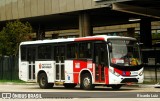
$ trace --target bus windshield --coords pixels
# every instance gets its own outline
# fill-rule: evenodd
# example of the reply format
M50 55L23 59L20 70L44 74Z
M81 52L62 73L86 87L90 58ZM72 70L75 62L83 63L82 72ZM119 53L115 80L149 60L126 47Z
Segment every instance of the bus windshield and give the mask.
M111 64L122 66L136 66L141 64L141 60L140 53L139 45L138 45L137 41L133 40L129 40L117 39L110 39L109 42L108 46L109 45L110 56L110 60Z

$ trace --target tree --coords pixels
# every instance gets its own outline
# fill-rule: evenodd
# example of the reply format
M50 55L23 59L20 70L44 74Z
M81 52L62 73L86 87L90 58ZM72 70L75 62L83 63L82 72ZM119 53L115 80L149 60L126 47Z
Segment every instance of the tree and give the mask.
M3 55L17 55L18 53L19 46L20 42L30 40L31 38L32 27L31 26L28 22L24 23L23 23L18 20L13 22L9 22L6 24L6 28L5 26L0 33L0 54Z

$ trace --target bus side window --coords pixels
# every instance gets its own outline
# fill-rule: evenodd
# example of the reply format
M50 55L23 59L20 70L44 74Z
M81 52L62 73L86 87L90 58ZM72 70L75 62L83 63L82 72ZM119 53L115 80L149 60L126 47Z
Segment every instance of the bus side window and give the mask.
M60 62L64 62L65 58L65 45L64 47L63 45L59 47L59 59L62 61Z
M39 46L38 49L38 59L51 59L51 46L49 45L41 45L43 46Z
M21 46L21 59L22 61L26 61L27 59L27 54L26 51L27 53L27 48L25 46Z
M67 47L67 58L76 58L77 59L78 58L77 49L77 45L74 43L70 44L68 44Z
M90 42L85 42L83 43L79 43L79 58L91 58L92 56L92 46Z
M36 48L31 46L29 47L27 47L27 61L31 62L29 61L35 61L36 57Z

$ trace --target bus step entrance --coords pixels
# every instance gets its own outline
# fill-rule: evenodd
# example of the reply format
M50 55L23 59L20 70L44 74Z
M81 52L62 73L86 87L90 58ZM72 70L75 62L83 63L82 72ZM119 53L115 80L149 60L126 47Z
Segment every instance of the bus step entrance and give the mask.
M65 83L61 81L57 81L56 80L55 85L63 85Z

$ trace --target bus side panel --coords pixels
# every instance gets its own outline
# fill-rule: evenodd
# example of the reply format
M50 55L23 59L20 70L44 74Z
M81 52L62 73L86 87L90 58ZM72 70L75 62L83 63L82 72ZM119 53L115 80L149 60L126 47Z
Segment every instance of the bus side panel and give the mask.
M91 60L73 60L73 64L74 78L74 83L79 83L80 79L79 81L80 76L79 78L80 74L78 74L82 71L80 70L87 70L89 72L90 70L93 74L93 64ZM91 75L92 75L92 74L91 73Z
M139 78L138 83L143 83L144 79L144 68L143 68L139 70L139 75L141 71L142 73L142 75L137 78Z
M55 70L56 72L55 67L55 62L53 61L36 61L35 64L36 66L36 70L35 68L36 72L36 79L37 77L37 73L38 75L39 71L45 71L46 75L47 73L48 83L53 83L55 80Z
M73 81L75 77L73 77L73 60L66 60L65 63L65 83L74 83L74 81Z
M24 81L28 81L28 71L29 73L28 68L28 62L20 62L19 67L19 79Z
M118 77L111 72L111 70L114 71L114 68L113 67L109 67L110 71L109 69L109 76L110 80L109 78L109 84L120 84L121 80L122 82L121 76Z

